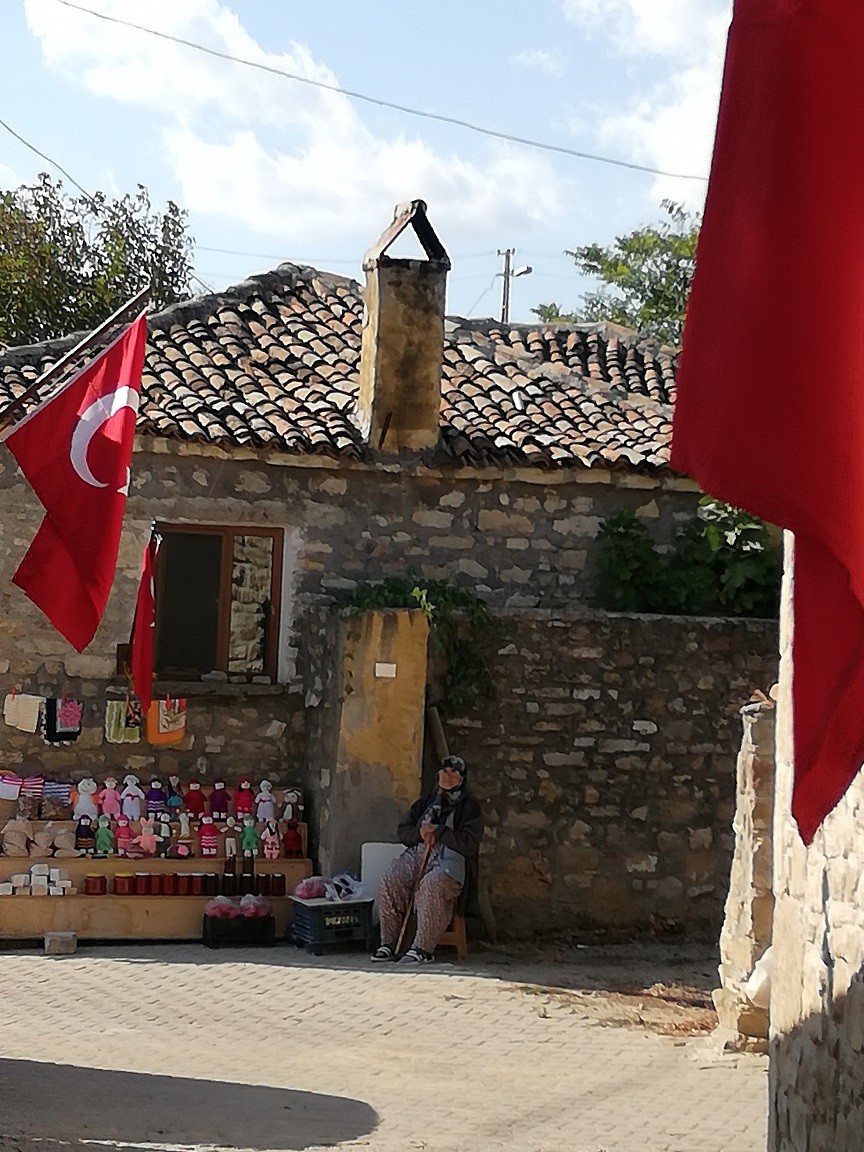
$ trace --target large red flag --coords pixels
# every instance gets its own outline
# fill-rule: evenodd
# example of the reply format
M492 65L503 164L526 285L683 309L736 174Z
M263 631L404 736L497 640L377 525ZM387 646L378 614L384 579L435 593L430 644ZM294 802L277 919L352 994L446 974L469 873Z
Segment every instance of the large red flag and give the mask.
M145 550L132 630L130 662L132 682L137 696L142 706L142 711L145 716L152 702L153 671L154 666L155 610L155 570L160 538L153 534Z
M737 0L730 32L711 178L684 335L672 445L671 466L694 477L706 491L795 532L793 679L795 766L793 814L806 844L842 796L864 760L864 87L861 70L864 18L863 0Z
M54 395L45 400L3 437L47 513L13 580L80 653L92 641L102 616L114 578L126 498L146 339L146 317L143 313L117 340Z

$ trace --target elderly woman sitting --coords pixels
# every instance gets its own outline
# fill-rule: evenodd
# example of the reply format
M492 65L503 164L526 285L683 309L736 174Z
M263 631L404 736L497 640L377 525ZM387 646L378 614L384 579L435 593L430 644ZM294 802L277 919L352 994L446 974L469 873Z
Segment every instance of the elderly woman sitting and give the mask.
M407 849L386 870L379 881L378 896L382 944L370 958L374 961L396 960L398 937L413 895L417 926L412 945L401 958L401 963L415 964L432 962L435 948L448 927L455 909L461 914L474 911L476 904L478 857L483 831L483 818L480 805L467 788L467 768L459 756L448 756L441 761L436 792L415 802L398 829L398 836Z

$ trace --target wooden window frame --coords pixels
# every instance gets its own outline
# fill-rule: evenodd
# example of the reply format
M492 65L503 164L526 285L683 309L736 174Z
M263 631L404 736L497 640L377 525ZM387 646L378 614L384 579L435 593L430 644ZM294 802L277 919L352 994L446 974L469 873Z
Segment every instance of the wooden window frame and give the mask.
M259 536L272 538L273 542L270 594L271 607L266 636L266 655L263 675L269 676L272 683L277 683L279 638L282 606L281 600L284 538L284 529L247 525L214 525L197 523L157 522L155 530L162 537L172 534L198 534L222 537L217 636L217 669L229 674L231 603L231 586L233 562L233 539L238 536ZM159 609L160 592L163 586L165 570L157 558L155 586L157 621Z

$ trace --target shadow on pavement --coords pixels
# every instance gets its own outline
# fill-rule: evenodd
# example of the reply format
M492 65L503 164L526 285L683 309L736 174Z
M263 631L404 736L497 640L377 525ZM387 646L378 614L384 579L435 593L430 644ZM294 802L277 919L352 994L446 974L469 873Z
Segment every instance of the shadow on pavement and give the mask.
M157 1148L225 1147L264 1152L281 1152L354 1140L373 1132L379 1121L377 1113L368 1105L355 1099L277 1088L84 1068L75 1066L0 1059L0 1152L92 1152L105 1146L113 1152L137 1152L142 1145ZM166 1043L170 1044L170 1022L166 1024ZM93 1035L94 1051L98 1046L98 1035Z

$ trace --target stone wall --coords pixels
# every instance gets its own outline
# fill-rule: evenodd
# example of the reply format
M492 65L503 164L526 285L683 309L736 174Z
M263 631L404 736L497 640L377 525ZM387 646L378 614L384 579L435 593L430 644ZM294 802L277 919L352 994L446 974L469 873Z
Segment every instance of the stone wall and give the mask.
M716 934L720 925L732 856L736 755L741 741L740 707L755 687L767 688L777 679L777 627L766 622L520 611L494 614L500 629L496 667L497 699L481 712L445 721L450 749L464 755L470 766L472 786L484 805L488 823L482 863L499 927L505 934L521 936L596 926L633 927L671 923Z
M729 1035L728 1044L734 1048L755 1047L764 1051L768 1035L768 1004L753 1005L744 990L757 962L771 944L773 905L773 827L775 772L775 709L771 701L748 704L742 710L744 733L736 768L736 807L734 823L735 845L720 941L720 988L712 995L721 1026Z
M593 472L549 474L527 468L503 476L457 469L446 474L415 464L404 470L393 463L367 467L313 459L306 468L283 458L268 463L240 450L230 458L215 450L151 440L138 442L114 589L95 641L79 656L10 581L38 527L43 511L8 453L0 453L0 693L15 687L48 695L71 693L84 700L86 732L74 749L49 748L38 739L21 737L0 723L0 760L51 773L139 770L235 778L248 773L294 783L306 767L306 700L309 666L304 647L312 643L320 607L341 599L359 582L416 570L425 576L455 579L497 605L561 605L588 594L591 545L601 518L623 506L636 510L668 538L695 507L696 494L686 482ZM125 686L116 674L116 646L128 640L144 548L153 522L271 526L284 529L282 617L279 669L280 686L208 688L171 685L169 689L190 699L188 746L166 751L106 744L102 731L105 701ZM255 654L257 618L238 628L237 660ZM243 576L256 583L252 565ZM240 610L243 589L238 585L236 599ZM250 598L260 604L260 588Z
M781 613L781 692L778 711L777 770L774 835L774 892L773 975L770 1012L769 1149L773 1152L858 1152L864 1147L864 853L864 780L860 773L842 801L828 817L809 848L804 846L790 817L794 761L791 724L792 626L790 590L792 574L791 551L788 547Z

